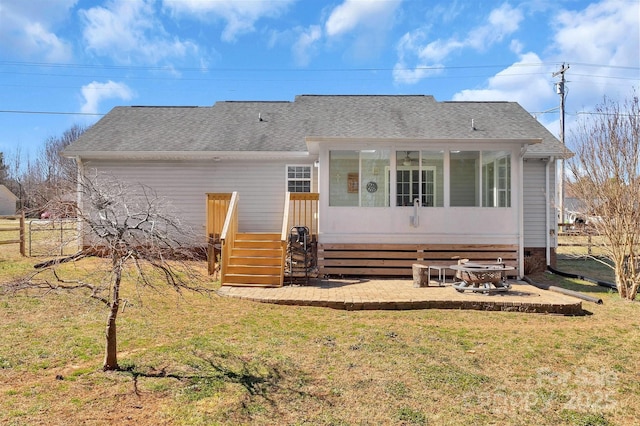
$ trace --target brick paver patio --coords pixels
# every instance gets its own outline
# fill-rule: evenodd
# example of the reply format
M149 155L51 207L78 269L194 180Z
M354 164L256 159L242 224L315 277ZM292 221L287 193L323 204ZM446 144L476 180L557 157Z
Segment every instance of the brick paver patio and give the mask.
M386 279L315 279L307 285L287 285L277 288L222 286L217 293L224 297L231 297L266 303L323 307L350 310L376 309L380 310L403 309L469 309L495 311L506 311L576 315L584 314L580 299L541 289L521 281L511 281L512 287L508 292L487 294L467 292L461 293L450 286L414 288L412 280Z

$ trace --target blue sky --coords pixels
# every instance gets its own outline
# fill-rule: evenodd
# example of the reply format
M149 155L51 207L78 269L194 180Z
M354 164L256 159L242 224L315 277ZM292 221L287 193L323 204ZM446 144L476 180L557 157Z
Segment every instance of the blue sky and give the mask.
M7 155L35 155L47 137L58 136L74 124L91 125L116 105L211 105L220 100L293 100L297 94L431 94L438 100L516 100L558 136L559 101L552 74L568 63L566 108L568 129L581 113L588 112L606 96L614 100L628 98L640 84L640 0L533 0L523 1L389 0L0 0L0 150Z

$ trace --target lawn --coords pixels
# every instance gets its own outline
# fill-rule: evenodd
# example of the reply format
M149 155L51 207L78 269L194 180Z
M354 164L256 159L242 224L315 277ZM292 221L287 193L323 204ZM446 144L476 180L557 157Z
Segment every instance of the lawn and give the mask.
M125 372L102 373L105 308L80 293L0 294L0 424L15 425L38 424L236 425L240 424L335 425L389 424L394 425L510 424L515 425L640 425L640 303L622 301L605 288L539 273L533 279L596 293L605 301L603 305L582 302L591 315L572 317L502 312L427 310L401 311L344 311L321 308L271 305L198 294L145 293L141 304L132 283L126 285L125 297L129 300L119 317L119 361ZM0 282L6 282L30 270L37 259L22 258L0 246ZM567 260L561 268L584 271L584 260Z

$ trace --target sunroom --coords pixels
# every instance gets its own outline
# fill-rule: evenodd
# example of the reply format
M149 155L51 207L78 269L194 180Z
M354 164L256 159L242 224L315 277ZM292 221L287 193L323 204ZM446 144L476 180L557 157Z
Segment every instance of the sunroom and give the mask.
M526 147L541 140L405 141L349 141L321 139L307 139L309 150L319 156L319 264L324 273L343 275L407 275L413 262L451 263L458 258L472 258L476 260L495 260L499 257L513 266L520 267L522 247L522 160Z

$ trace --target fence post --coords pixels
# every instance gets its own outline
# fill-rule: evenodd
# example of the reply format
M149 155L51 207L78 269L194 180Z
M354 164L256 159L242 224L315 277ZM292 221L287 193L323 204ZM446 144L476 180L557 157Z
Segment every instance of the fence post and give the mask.
M25 254L25 217L24 212L22 212L19 220L19 224L20 230L19 229L20 238L19 236L20 242L20 253L24 258Z

